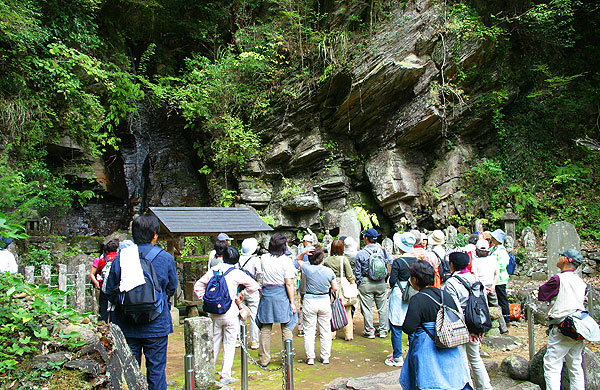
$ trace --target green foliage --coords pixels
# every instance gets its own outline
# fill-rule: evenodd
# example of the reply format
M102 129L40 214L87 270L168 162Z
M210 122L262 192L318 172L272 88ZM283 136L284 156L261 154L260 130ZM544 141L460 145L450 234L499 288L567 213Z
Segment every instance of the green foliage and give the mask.
M221 194L220 205L223 207L230 207L235 201L237 197L237 192L233 190L229 190L225 188L221 188Z
M207 253L211 243L210 238L201 236L199 237L185 237L184 247L181 251L181 256L185 257L201 255Z
M24 233L24 227L18 224L9 223L9 220L4 214L0 213L0 236L1 236L13 239L20 238L26 238L29 236Z
M363 230L369 229L375 226L379 226L379 222L376 213L369 213L364 207L364 205L356 204L355 203L354 207L358 220L361 224Z
M283 177L282 178L282 187L279 194L282 197L286 198L295 196L303 193L304 192L303 188L299 185L297 181Z
M49 365L44 368L35 368L31 371L25 371L23 361L32 355L39 354L43 344L52 349L74 350L80 347L85 343L78 338L78 333L66 334L62 332L53 332L54 326L62 321L78 321L83 318L72 308L63 306L65 293L57 289L48 289L44 287L38 287L25 283L22 276L16 276L5 273L0 273L0 371L3 375L5 380L9 381L18 378L21 384L27 387L42 385L42 381L46 381L62 364Z
M259 215L262 220L269 225L273 227L275 224L275 220L273 216L268 214L266 215Z
M51 250L43 248L31 247L25 255L26 259L26 263L29 265L39 266L42 265L53 265L54 263L52 254Z

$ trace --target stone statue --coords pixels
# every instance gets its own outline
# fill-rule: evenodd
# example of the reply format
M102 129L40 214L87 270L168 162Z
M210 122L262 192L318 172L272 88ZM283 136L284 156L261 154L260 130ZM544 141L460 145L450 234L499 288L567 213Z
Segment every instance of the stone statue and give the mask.
M331 243L333 242L333 238L330 233L328 229L326 229L325 232L325 234L322 240L322 245L324 252L328 255L330 255L330 251Z

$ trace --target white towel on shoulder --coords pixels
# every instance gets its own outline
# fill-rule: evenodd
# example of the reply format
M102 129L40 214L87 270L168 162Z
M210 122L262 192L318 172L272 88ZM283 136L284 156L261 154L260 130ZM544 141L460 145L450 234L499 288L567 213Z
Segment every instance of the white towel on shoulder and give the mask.
M132 243L130 245L122 246L119 254L121 271L121 278L119 288L121 292L127 292L138 286L143 285L145 282L143 271L140 263L138 246Z

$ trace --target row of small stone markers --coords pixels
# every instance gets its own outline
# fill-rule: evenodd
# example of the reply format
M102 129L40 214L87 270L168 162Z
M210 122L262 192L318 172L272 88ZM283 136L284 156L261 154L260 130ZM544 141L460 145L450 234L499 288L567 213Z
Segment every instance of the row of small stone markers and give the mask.
M62 291L66 292L74 287L73 304L78 313L83 313L86 308L86 297L85 290L90 284L85 285L88 280L88 272L85 264L78 264L74 274L68 274L67 265L63 264L58 264L58 270L57 274L52 274L52 269L50 265L42 265L40 274L36 275L34 266L25 266L25 282L32 284L36 283L46 285L50 288L57 288ZM57 284L53 286L52 281L52 277L57 277ZM69 279L74 279L74 283L69 283ZM93 308L97 311L97 305L93 304Z

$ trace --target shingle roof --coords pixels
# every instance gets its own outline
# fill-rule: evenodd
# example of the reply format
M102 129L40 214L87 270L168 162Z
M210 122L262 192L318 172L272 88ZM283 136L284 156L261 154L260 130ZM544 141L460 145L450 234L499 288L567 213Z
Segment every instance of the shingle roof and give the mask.
M150 211L157 216L161 223L161 229L165 229L167 233L178 235L208 235L221 233L236 234L241 235L259 232L272 231L273 229L261 219L253 209L239 207L235 208L217 207L150 207Z

